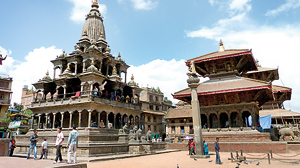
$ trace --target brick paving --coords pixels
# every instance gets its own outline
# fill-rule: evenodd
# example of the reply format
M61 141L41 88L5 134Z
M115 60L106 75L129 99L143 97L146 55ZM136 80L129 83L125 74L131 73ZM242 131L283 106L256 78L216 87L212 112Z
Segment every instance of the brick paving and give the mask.
M221 165L215 165L215 155L211 155L211 158L207 159L197 159L196 161L192 159L187 155L187 151L181 151L179 152L175 152L144 156L112 160L96 162L91 162L87 164L88 168L145 168L177 168L177 163L179 166L179 168L197 168L201 167L208 168L234 168L238 165L236 163L232 163L228 158L230 157L230 153L226 152L222 152L220 153L223 164ZM68 164L62 163L53 164L53 160L36 160L17 157L0 157L0 168L41 168L57 166L64 166ZM288 157L295 155L300 152L291 152L287 154L280 154L281 156L274 154L273 155L275 159L272 160L270 166L266 160L259 161L260 163L259 167L256 164L258 161L253 159L248 159L248 165L241 163L240 168L278 168L282 168L284 165L284 168L299 168L300 164L296 164L284 163L276 159L287 159L283 161L291 162L293 160L286 160L289 159L297 159L300 163L300 155L293 157ZM251 157L262 158L262 154L258 153L251 153ZM246 152L245 155L246 157L250 157ZM252 160L252 163L249 162ZM208 161L212 160L212 162Z

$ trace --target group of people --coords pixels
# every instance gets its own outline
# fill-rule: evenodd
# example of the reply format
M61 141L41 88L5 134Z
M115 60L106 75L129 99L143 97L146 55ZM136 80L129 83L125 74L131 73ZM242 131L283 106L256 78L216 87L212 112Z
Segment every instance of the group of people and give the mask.
M78 142L79 134L76 129L76 125L74 125L72 126L72 130L69 134L68 141L67 140L68 155L68 161L67 163L71 164L71 154L73 151L74 155L74 158L73 163L76 163L76 153L78 146ZM62 156L61 152L62 144L64 140L64 135L61 127L58 127L57 130L57 136L55 146L56 144L56 156L54 162L54 164L58 162L62 162ZM37 148L36 144L38 141L38 136L37 134L38 132L35 128L34 132L35 133L30 136L30 147L27 155L27 159L29 159L31 150L34 150L34 159L37 160ZM45 138L41 146L41 155L40 159L42 159L44 155L44 160L45 159L47 159L48 151L48 143Z
M216 164L222 164L221 160L220 159L220 153L219 155L220 149L219 142L219 138L217 137L215 142L214 145L215 150L216 154ZM194 155L196 154L195 147L195 141L194 143L193 139L191 139L188 141L188 145L187 145L189 148L189 155ZM209 155L208 148L208 143L204 141L203 142L203 147L204 155Z

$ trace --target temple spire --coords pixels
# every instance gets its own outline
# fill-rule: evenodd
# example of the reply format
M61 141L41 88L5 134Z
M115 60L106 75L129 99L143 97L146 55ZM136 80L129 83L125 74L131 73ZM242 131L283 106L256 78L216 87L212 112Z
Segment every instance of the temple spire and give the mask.
M99 8L99 5L97 1L98 0L94 0L92 6L93 7Z
M225 49L223 45L222 39L220 39L219 50L219 52L221 52L225 51Z

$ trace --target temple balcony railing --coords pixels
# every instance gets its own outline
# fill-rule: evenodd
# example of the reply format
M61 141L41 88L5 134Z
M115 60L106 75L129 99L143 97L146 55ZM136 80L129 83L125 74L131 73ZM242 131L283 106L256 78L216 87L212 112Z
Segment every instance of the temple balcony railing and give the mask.
M119 107L132 109L137 110L141 110L141 106L139 102L131 103L133 102L126 102L126 100L122 101L118 101L114 99L110 99L105 97L101 97L95 96L91 94L93 92L89 91L84 91L86 92L81 92L81 94L80 95L76 95L76 91L75 93L57 94L53 96L53 98L46 96L46 100L43 98L36 99L33 103L32 101L31 107L35 107L52 106L72 104L89 102L93 102L101 104L110 105Z
M11 99L0 99L0 105L10 105L11 101Z

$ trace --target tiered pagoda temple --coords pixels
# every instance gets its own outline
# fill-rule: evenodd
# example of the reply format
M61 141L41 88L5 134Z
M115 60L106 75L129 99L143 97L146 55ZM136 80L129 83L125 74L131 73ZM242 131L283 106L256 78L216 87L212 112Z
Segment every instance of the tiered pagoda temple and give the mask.
M258 125L259 111L263 106L271 103L277 103L278 107L282 107L282 102L291 98L291 89L284 87L272 85L272 81L279 79L278 69L265 68L258 66L253 56L251 49L233 49L225 50L222 41L220 41L219 51L211 53L191 59L187 60L186 65L190 67L193 62L195 66L196 72L203 77L210 77L207 81L200 83L197 89L199 102L200 102L202 126L206 125L207 128L232 128L237 127L241 128L246 127ZM165 118L167 119L167 132L178 132L180 128L179 123L184 122L192 124L190 107L186 106L169 111ZM174 93L174 98L190 103L191 99L191 94L190 87ZM186 133L190 132L188 128L181 128L180 133ZM177 116L183 116L178 118Z
M33 84L37 91L42 93L42 99L36 98L29 109L32 110L37 122L38 128L53 128L60 126L63 128L70 128L74 123L79 127L91 127L94 121L98 127L102 119L107 129L109 122L115 128L119 128L128 123L128 125L134 125L139 126L139 120L142 114L141 107L139 103L139 94L142 89L135 86L129 86L126 81L127 75L127 70L129 67L121 57L121 53L116 57L113 56L106 40L105 31L103 23L103 18L99 10L97 1L94 1L90 12L86 15L86 19L82 30L81 37L75 46L75 50L68 55L65 51L54 60L51 60L54 66L53 79L48 74L36 83ZM123 81L120 74L125 73L125 78ZM94 91L95 87L99 91Z

